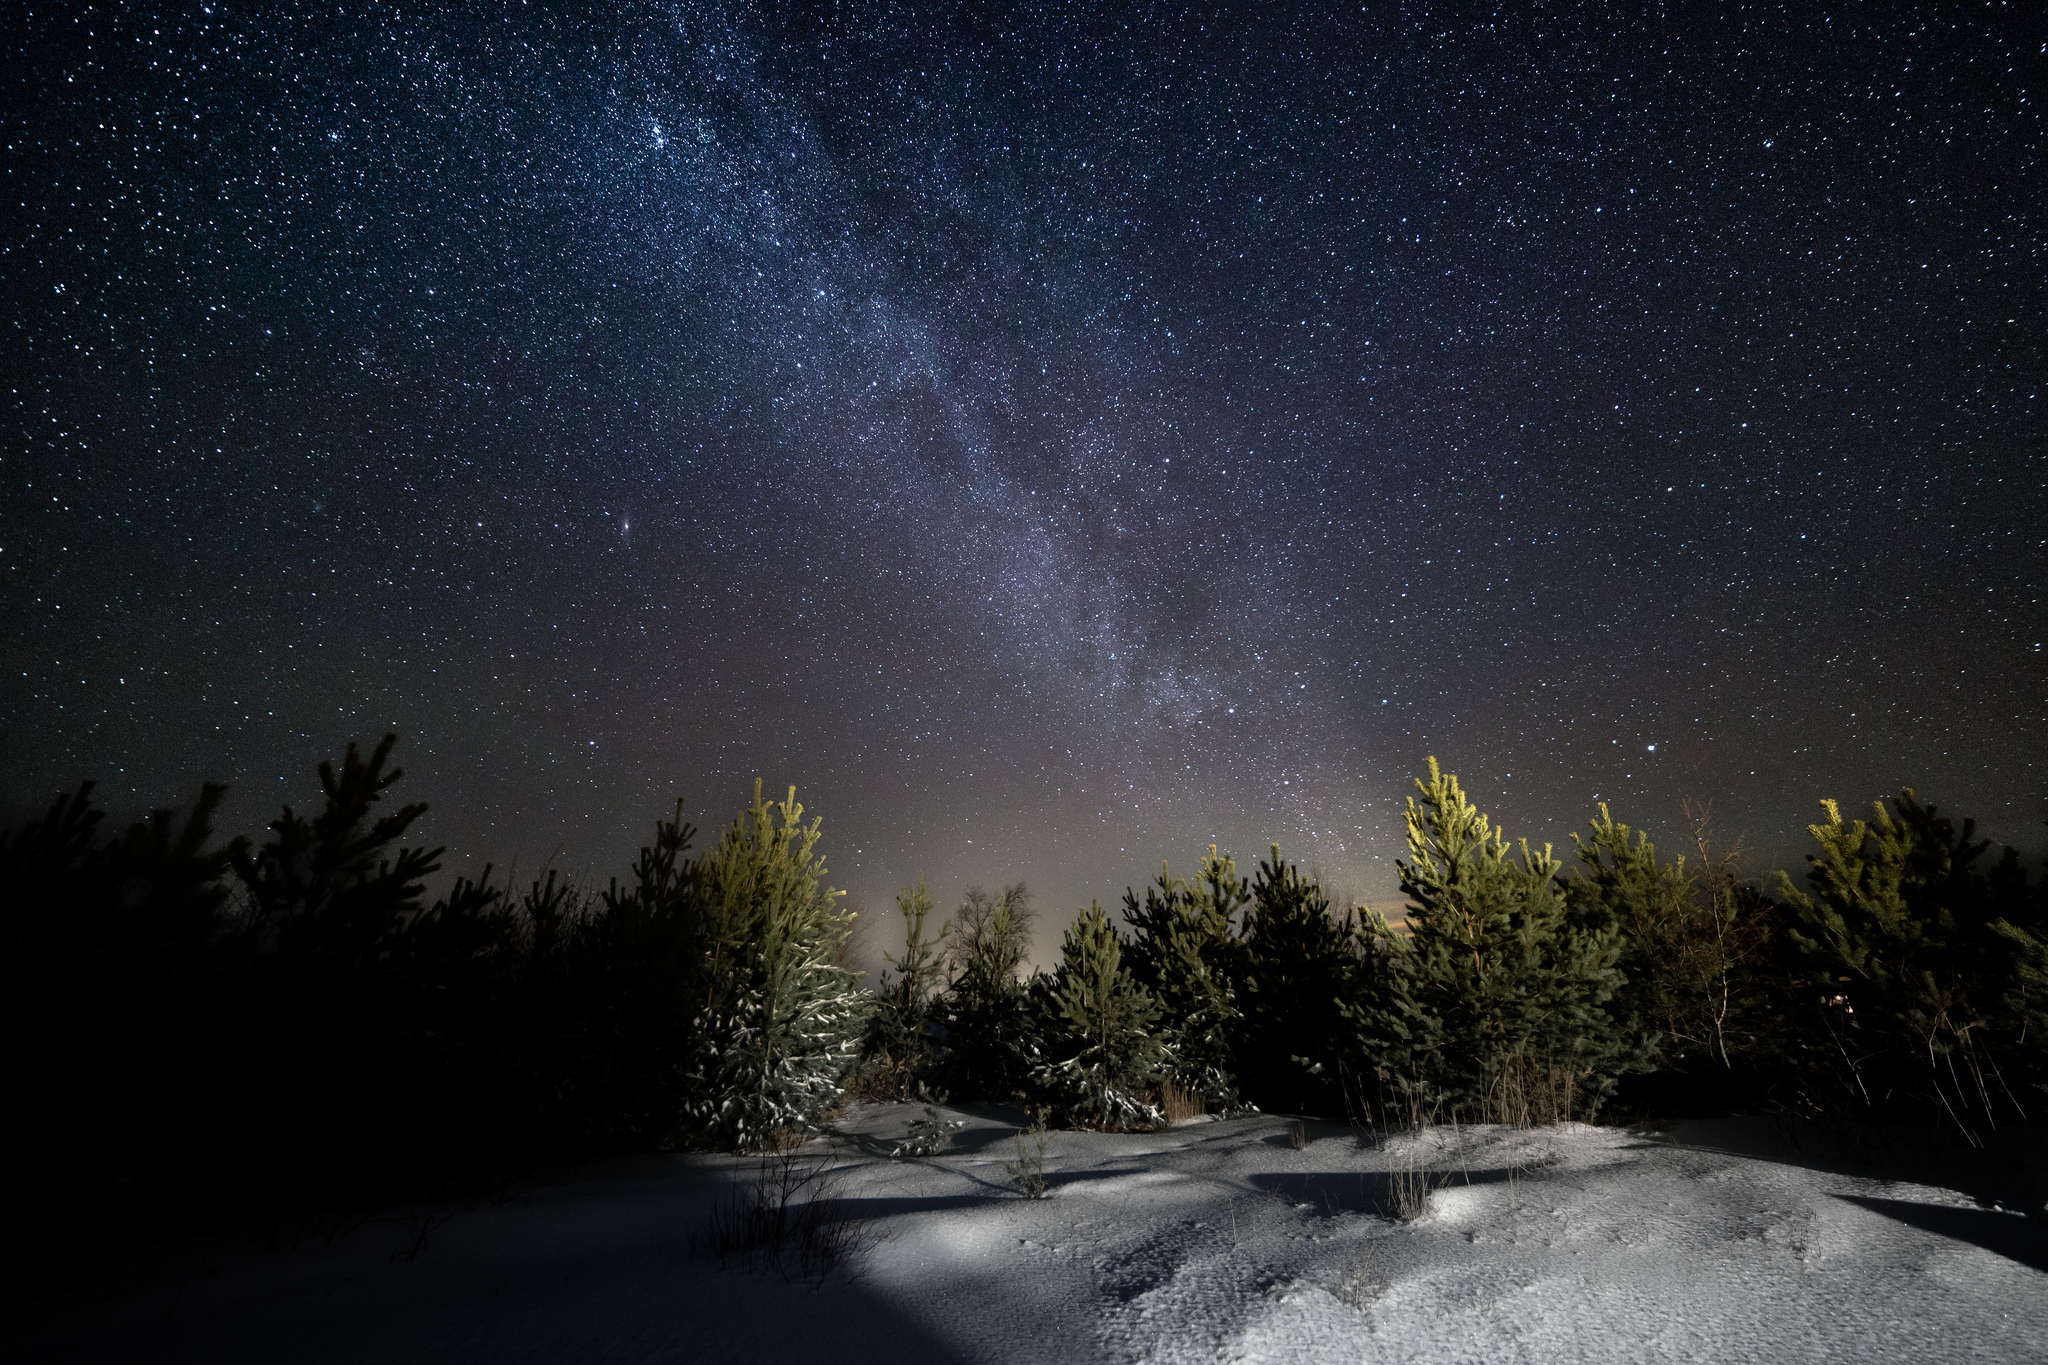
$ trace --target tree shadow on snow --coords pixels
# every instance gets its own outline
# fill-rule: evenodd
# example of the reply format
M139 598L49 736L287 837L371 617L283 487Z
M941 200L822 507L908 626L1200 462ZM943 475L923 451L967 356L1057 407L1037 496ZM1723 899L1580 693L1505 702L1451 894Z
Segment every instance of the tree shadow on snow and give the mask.
M1254 1174L1249 1182L1263 1192L1294 1205L1311 1207L1319 1216L1330 1217L1348 1213L1397 1218L1400 1204L1400 1181L1413 1178L1397 1172L1322 1171ZM1518 1176L1526 1180L1531 1173L1507 1168L1434 1170L1427 1173L1430 1189L1467 1185L1503 1184Z
M1303 1116L1290 1119L1290 1129L1266 1135L1259 1141L1268 1146L1300 1149L1321 1140L1331 1138L1357 1139L1360 1131L1349 1123ZM1301 1139L1298 1145L1291 1129L1296 1124L1301 1128ZM1270 1116L1290 1118L1285 1115Z
M2048 1271L2048 1229L2038 1220L2016 1213L1997 1210L1957 1208L1868 1196L1837 1196L1848 1202L1916 1228L1977 1246L2037 1270Z
M867 1254L888 1241L889 1230L816 1288L765 1269L721 1268L704 1242L709 1205L733 1184L724 1171L678 1172L670 1162L666 1179L627 1175L544 1190L524 1204L462 1213L417 1257L403 1258L343 1242L291 1252L242 1254L240 1274L213 1267L176 1294L111 1295L99 1311L48 1320L20 1333L0 1326L0 1359L80 1365L148 1360L173 1365L228 1365L289 1360L298 1365L347 1365L361 1361L426 1361L454 1365L518 1359L831 1360L892 1365L907 1359L939 1365L966 1365L970 1357L865 1276ZM854 1218L991 1204L1006 1196L994 1191L951 1199L833 1199L828 1202Z
M947 1106L950 1110L968 1119L970 1125L954 1133L946 1149L946 1154L976 1155L999 1146L1008 1146L1017 1134L1028 1127L1031 1118L1023 1109L1007 1105L977 1102Z
M948 1117L966 1121L967 1126L950 1134L941 1156L976 1155L1008 1143L1029 1124L1029 1117L1023 1109L999 1104L974 1102L942 1106ZM885 1131L864 1131L857 1127L829 1123L822 1136L829 1145L849 1148L869 1157L890 1157L909 1135L911 1122L923 1115L920 1106L903 1104L900 1124Z
M2048 1167L2038 1155L2046 1133L2038 1128L2001 1131L1983 1150L1969 1148L1952 1136L1934 1132L1842 1124L1825 1125L1780 1114L1713 1120L1682 1121L1664 1128L1664 1140L1643 1141L1629 1150L1688 1149L1764 1161L1828 1174L1906 1181L1957 1190L1991 1211L1993 1205L2048 1214Z

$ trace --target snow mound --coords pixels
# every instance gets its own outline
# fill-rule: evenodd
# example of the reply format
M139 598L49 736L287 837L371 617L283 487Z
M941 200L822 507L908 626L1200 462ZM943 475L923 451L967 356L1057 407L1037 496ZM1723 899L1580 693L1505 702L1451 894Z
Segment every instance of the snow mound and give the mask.
M709 1208L753 1162L701 1155L654 1159L496 1207L455 1213L412 1257L418 1226L376 1224L335 1244L282 1253L220 1246L166 1261L143 1286L13 1336L8 1355L22 1360L572 1362L757 1360L1082 1362L1843 1361L2048 1360L2048 1243L2038 1220L1983 1206L1956 1191L1845 1174L1702 1126L1658 1138L1619 1129L1441 1128L1372 1141L1326 1124L1294 1148L1288 1119L1264 1115L1137 1135L1054 1133L1047 1156L1048 1198L1024 1200L1003 1174L1020 1114L967 1106L949 1150L929 1159L891 1159L918 1106L863 1107L803 1155L835 1169L841 1206L866 1231L851 1261L819 1288L715 1268L694 1245ZM1398 1218L1399 1190L1420 1179L1430 1192L1420 1217Z

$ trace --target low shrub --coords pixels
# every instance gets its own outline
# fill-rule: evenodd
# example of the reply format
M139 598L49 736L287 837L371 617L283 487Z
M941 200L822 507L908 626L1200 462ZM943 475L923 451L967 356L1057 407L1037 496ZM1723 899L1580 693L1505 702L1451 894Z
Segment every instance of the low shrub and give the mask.
M1045 1171L1045 1163L1051 1141L1045 1119L1041 1116L1033 1121L1030 1127L1014 1136L1016 1161L1002 1163L1003 1172L1026 1198L1035 1200L1044 1198L1048 1187Z
M802 1281L818 1288L834 1269L846 1267L881 1241L873 1227L855 1213L843 1195L843 1174L821 1159L809 1159L793 1150L762 1158L751 1179L737 1179L711 1210L699 1239L700 1249L722 1269L775 1273L786 1281Z

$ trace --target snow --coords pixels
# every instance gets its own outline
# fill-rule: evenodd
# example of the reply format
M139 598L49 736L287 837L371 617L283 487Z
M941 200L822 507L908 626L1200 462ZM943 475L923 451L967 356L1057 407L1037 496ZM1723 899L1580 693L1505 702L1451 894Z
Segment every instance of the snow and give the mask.
M1332 1361L2048 1361L2048 1242L2040 1218L1984 1205L1958 1191L1845 1169L1772 1140L1759 1121L1684 1124L1662 1134L1583 1126L1535 1130L1445 1127L1373 1141L1311 1120L1298 1150L1282 1117L1194 1122L1144 1136L1055 1132L1047 1155L1048 1197L1023 1200L1001 1170L1015 1155L1016 1112L972 1105L948 1113L965 1124L938 1158L891 1160L921 1106L859 1107L803 1155L830 1164L867 1243L819 1287L715 1266L694 1244L712 1206L753 1160L690 1154L627 1162L498 1205L451 1213L416 1252L421 1227L398 1219L280 1252L220 1242L184 1248L89 1306L11 1333L10 1357L41 1360L635 1362L828 1359L835 1362ZM1391 1215L1397 1184L1425 1175L1435 1189L1413 1222Z

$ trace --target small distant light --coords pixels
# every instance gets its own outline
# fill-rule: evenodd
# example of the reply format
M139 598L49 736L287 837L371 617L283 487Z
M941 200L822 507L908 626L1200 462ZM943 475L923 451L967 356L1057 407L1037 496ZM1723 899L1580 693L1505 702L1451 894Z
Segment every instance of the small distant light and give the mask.
M1657 746L1655 744L1651 744L1647 746L1648 751L1653 752L1656 750Z

